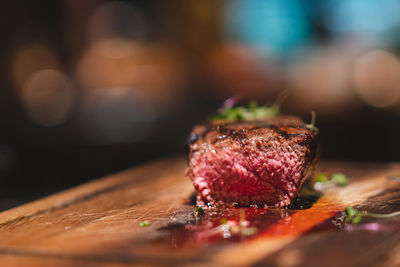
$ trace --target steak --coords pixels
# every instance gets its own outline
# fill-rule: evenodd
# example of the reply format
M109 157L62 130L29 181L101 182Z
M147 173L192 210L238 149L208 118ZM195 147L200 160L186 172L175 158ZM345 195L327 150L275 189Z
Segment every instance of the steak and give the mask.
M316 162L319 148L318 141L318 129L313 127L308 128L300 118L291 116L280 116L260 121L211 121L194 127L188 140L189 152L189 166L186 173L192 181L196 192L196 198L197 204L205 207L225 205L234 206L284 207L290 204L304 181L309 178Z

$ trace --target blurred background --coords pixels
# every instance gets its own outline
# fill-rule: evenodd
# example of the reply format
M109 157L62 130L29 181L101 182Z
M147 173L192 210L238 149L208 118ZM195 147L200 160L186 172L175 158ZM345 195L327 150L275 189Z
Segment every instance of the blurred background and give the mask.
M400 157L400 0L168 0L133 0L129 1L79 0L39 1L15 0L1 3L0 17L0 210L5 209L150 160L184 154L184 142L193 125L207 119L227 97L238 96L245 100L256 100L260 103L272 103L282 90L288 90L291 94L282 107L284 112L296 114L309 122L311 109L317 112L317 125L320 129L324 160L398 161Z

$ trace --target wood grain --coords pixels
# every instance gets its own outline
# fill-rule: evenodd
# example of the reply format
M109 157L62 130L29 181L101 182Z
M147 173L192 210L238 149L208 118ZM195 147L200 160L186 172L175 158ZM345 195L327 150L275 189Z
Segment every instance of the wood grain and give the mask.
M192 242L189 231L190 242L181 242L179 232L186 224L195 225L193 214L194 207L187 203L193 189L189 179L183 175L187 162L182 158L159 161L109 176L31 203L0 213L0 266L160 266L164 265L205 266L215 265L228 266L270 265L275 266L364 266L368 265L395 266L399 261L400 241L399 230L391 225L400 223L398 218L378 221L389 225L385 231L374 232L358 229L350 231L344 228L315 231L318 226L328 223L333 213L342 211L346 206L355 206L361 209L377 212L400 210L400 182L387 179L390 175L400 175L400 164L364 164L333 162L323 162L318 170L329 173L341 171L351 179L347 187L330 189L309 209L290 211L284 216L275 210L265 216L271 216L271 222L256 235L238 242L224 240L200 243ZM146 220L152 224L148 227L140 227L139 223Z

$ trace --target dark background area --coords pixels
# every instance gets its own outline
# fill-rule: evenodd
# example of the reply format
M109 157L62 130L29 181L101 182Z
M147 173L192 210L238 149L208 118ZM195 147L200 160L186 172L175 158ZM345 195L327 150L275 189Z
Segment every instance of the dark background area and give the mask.
M242 1L184 1L103 1L99 0L33 1L16 0L1 4L0 16L0 209L5 209L147 161L184 154L184 142L193 125L207 119L227 97L240 96L244 102L255 99L261 103L272 103L284 89L291 93L282 107L283 112L296 114L309 121L311 109L317 111L317 124L321 133L323 159L361 161L398 161L400 156L398 152L400 131L400 72L399 51L400 1Z

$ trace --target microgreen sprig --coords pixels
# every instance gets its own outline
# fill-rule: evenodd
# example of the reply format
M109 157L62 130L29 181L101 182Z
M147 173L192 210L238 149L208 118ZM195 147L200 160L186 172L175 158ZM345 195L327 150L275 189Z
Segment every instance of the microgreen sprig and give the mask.
M203 216L204 216L205 213L202 207L201 206L197 206L193 214L196 219L201 218Z
M348 181L346 177L343 173L336 173L332 174L330 178L329 178L327 174L323 173L319 173L311 182L313 190L314 189L318 191L321 191L327 188L329 188L333 186L339 186L343 187L347 185Z
M280 109L279 105L275 104L270 106L259 106L256 101L251 101L248 106L227 107L226 109L219 110L217 114L211 117L211 120L244 120L249 121L260 120L273 117L279 115Z
M315 128L316 114L314 110L311 112L311 123L306 125L307 128L309 129L313 129Z
M400 215L400 211L395 212L386 214L380 214L368 212L365 212L357 210L351 207L346 207L345 211L346 215L346 221L347 223L358 224L360 223L363 217L381 218L382 219L394 217Z
M147 221L140 222L139 225L141 227L148 227L152 224L150 222L146 220Z
M325 173L319 173L315 176L309 181L303 185L298 194L302 197L313 196L320 196L322 191L325 189L335 186L339 186L343 187L347 185L348 181L346 177L343 173L336 173L332 174L329 178L329 175Z
M346 213L346 222L349 223L356 224L360 223L363 216L363 213L351 207L346 207L345 211Z
M334 183L340 186L346 186L348 183L348 181L346 177L343 173L334 173L333 175L332 173L331 179Z
M272 105L265 105L259 106L256 101L252 101L246 106L239 106L235 107L236 103L241 99L236 96L231 97L224 101L223 105L217 110L217 114L209 118L212 120L244 120L248 121L261 120L269 118L278 116L280 113L280 107L289 95L289 90L284 90L277 97Z

